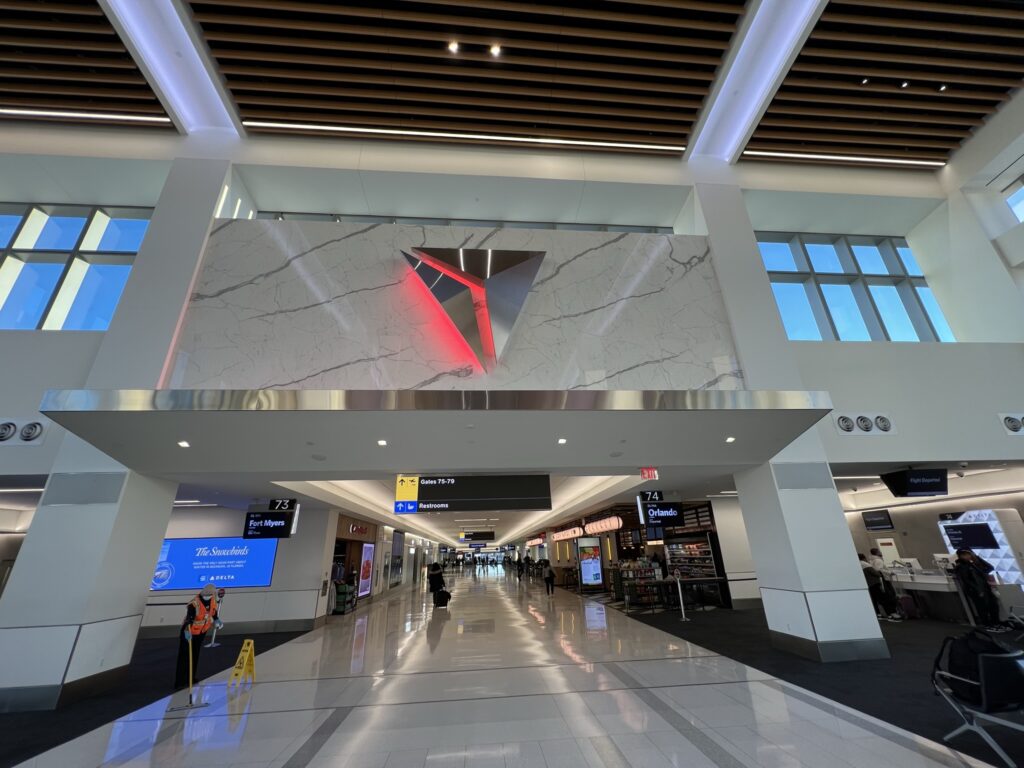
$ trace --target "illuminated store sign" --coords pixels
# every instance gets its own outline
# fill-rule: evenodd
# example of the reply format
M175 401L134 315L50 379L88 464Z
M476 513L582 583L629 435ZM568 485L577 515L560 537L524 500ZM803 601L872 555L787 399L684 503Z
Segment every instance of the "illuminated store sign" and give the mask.
M542 536L537 538L531 539L526 542L526 547L534 547L543 546L545 543L545 538Z
M584 525L585 532L590 535L619 530L623 526L623 522L621 518L617 516L613 516Z
M575 527L563 531L555 532L552 536L553 541L557 542L575 539L584 535L584 530L579 527Z

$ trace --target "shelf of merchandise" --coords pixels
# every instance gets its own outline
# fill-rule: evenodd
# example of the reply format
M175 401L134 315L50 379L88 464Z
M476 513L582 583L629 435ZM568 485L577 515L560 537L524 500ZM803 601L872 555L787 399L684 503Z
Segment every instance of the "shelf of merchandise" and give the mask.
M690 541L668 543L666 547L668 567L670 574L679 569L682 578L701 578L714 579L720 576L717 570L713 551L708 537L705 535L700 537L695 537Z
M657 583L661 574L656 567L625 567L620 570L623 592L630 595L629 608L645 608L652 607L660 601L659 590Z

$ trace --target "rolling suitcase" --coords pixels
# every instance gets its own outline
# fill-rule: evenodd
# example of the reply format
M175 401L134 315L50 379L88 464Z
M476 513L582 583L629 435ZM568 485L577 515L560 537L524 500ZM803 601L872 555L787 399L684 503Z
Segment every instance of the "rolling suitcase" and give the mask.
M444 589L441 589L434 593L434 607L447 607L448 604L451 598L451 593Z

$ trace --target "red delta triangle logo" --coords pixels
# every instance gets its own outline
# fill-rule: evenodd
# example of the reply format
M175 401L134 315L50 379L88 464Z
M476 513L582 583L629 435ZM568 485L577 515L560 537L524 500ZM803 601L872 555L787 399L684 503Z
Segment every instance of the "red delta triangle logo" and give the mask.
M446 248L412 248L410 253L402 252L410 266L472 350L485 371L493 370L507 346L514 327L545 256L545 252L490 249Z

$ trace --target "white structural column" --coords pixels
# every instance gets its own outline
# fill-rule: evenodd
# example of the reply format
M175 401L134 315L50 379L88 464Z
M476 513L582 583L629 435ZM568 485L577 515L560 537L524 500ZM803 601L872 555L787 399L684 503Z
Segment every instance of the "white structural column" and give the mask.
M817 660L828 661L889 657L871 602L819 435L813 428L766 464L737 474L735 480L772 641L779 647ZM767 275L762 266L753 230L739 188L731 185L697 183L694 192L695 216L706 228L744 376L750 389L803 389L802 381L783 329L778 317Z
M0 711L50 708L122 675L130 661L155 564L176 493L176 483L144 476L127 469L72 435L66 435L59 450L39 506L0 603ZM229 169L228 161L175 160L113 321L102 342L86 384L90 388L155 388L162 383L197 272L217 201Z

